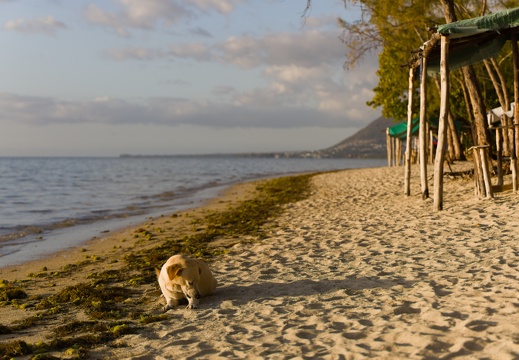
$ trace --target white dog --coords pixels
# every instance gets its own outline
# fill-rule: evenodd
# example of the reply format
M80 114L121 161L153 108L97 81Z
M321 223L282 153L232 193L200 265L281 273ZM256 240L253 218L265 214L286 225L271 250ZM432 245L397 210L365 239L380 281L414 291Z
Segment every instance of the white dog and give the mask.
M217 285L217 281L213 276L211 271L204 261L197 259L192 259L183 255L174 255L168 259L166 263L163 265L161 270L155 269L158 277L158 281L162 292L167 302L163 309L164 312L177 306L180 300L187 298L188 302L187 309L197 309L200 298L209 295L214 292Z

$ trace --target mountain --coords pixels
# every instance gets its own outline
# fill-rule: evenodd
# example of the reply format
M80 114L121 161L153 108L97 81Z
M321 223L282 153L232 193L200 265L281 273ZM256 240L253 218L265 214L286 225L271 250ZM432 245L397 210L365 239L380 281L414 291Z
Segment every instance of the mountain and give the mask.
M365 127L346 139L329 148L318 151L319 157L343 158L347 157L356 158L382 158L386 157L386 128L395 125L394 121L381 116L373 121Z

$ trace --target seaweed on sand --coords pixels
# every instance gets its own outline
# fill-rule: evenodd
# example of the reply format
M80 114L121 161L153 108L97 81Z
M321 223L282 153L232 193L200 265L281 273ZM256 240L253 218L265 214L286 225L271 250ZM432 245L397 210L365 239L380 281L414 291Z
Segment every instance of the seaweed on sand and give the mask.
M28 344L21 340L0 344L0 359L36 354L41 358L53 358L47 353L69 349L77 359L86 356L87 349L93 348L103 344L116 346L113 341L126 334L135 332L150 323L167 320L165 315L149 315L143 312L143 303L150 300L136 298L142 290L139 286L156 283L156 276L153 269L160 266L173 254L180 253L208 260L225 252L225 246L211 246L220 238L229 238L240 239L244 237L260 238L264 233L266 225L282 212L283 205L302 200L309 196L311 188L310 181L313 174L267 180L259 183L253 197L223 211L213 211L200 218L192 220L197 229L190 234L180 236L159 230L161 240L153 231L140 229L136 231L148 240L161 241L157 246L145 250L132 252L125 257L124 269L95 272L89 276L90 281L67 287L52 295L40 298L33 308L39 313L14 326L3 326L4 332L15 332L36 326L54 319L59 314L66 314L69 322L54 329L53 335L47 343ZM0 290L0 296L6 297L3 304L18 299L25 301L27 294L22 289L9 285L9 291ZM73 314L82 311L89 319L75 320ZM63 271L59 276L66 275L68 271Z

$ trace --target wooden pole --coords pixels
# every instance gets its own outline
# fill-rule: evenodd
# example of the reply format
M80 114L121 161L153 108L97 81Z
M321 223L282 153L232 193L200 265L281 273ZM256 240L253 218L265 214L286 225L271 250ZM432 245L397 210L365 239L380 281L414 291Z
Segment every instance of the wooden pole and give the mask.
M473 152L474 170L474 192L476 196L482 196L482 191L483 179L481 169L481 161L479 153L475 147L472 147Z
M393 151L394 157L393 162L396 167L400 166L400 155L399 151L398 142L401 141L397 138L393 138Z
M502 158L502 140L501 133L502 129L504 132L504 129L498 128L496 130L496 142L497 164L497 178L498 176L497 185L502 187L503 183L503 179Z
M429 149L430 157L429 164L433 164L434 162L434 134L432 130L429 130Z
M427 103L426 99L427 91L427 59L423 56L421 66L421 74L420 97L420 107L419 142L420 171L422 198L423 200L429 198L429 193L427 179L427 142L426 107Z
M405 196L410 196L411 191L410 190L411 164L411 155L412 119L413 116L412 112L413 104L414 81L413 83L414 73L414 69L410 67L409 72L409 80L408 103L408 108L407 131L406 145L405 160L405 171L404 188L404 192Z
M438 133L438 141L436 153L436 157L434 167L434 211L440 211L443 209L443 166L445 154L446 132L446 127L448 119L449 107L449 66L448 62L449 50L449 38L442 35L441 40L440 76L441 83L440 102L440 111Z
M389 128L387 128L386 131L386 145L387 153L388 167L391 167L391 161L392 157L391 150L391 138L389 134Z
M510 138L513 133L508 126L510 125L510 122L507 115L503 114L501 118L501 123L504 128L503 129L503 156L507 157L510 156Z
M482 172L485 192L485 196L488 198L493 198L493 194L492 185L490 177L490 172L488 166L488 152L489 146L485 145L483 146L478 146L476 147L480 154L479 158L481 162L480 164Z
M402 163L402 159L403 141L400 139L399 138L397 143L398 149L398 165L400 166Z
M396 152L395 143L396 139L392 137L390 138L391 150L391 166L394 167L396 166Z
M513 67L514 89L514 100L515 104L514 119L514 130L515 134L514 139L514 144L515 150L511 156L511 160L513 181L513 191L516 192L518 191L517 184L517 158L519 154L519 127L518 129L519 121L519 58L517 40L517 33L512 33L511 39L511 43L513 56Z

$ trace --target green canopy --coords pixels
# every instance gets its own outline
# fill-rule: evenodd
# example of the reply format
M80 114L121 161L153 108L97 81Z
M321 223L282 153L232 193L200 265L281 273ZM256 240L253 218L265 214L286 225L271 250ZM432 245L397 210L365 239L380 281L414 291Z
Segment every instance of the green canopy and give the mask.
M405 139L407 136L407 122L403 122L398 124L391 127L389 127L389 134L391 137L395 137L401 139ZM414 135L418 133L419 129L419 118L414 118L412 121L412 134Z
M389 135L396 138L403 139L407 139L407 122L403 122L388 128L389 130ZM419 117L412 118L412 124L411 135L417 135L419 130L420 124ZM426 121L434 128L437 128L439 122L438 118L430 118ZM458 130L461 129L461 123L455 121L455 125Z
M510 39L510 35L511 31L516 31L519 27L519 8L508 9L488 15L437 26L437 32L444 36L448 36L451 40L449 55L449 67L452 70L468 65L473 64L498 55L506 41ZM427 69L429 74L433 74L439 72L439 51L430 58Z
M504 29L518 27L519 25L519 7L511 9L506 9L502 11L491 14L470 19L467 19L443 25L439 25L437 31L444 36L448 36L451 38L455 38L471 36L490 31L498 32Z

